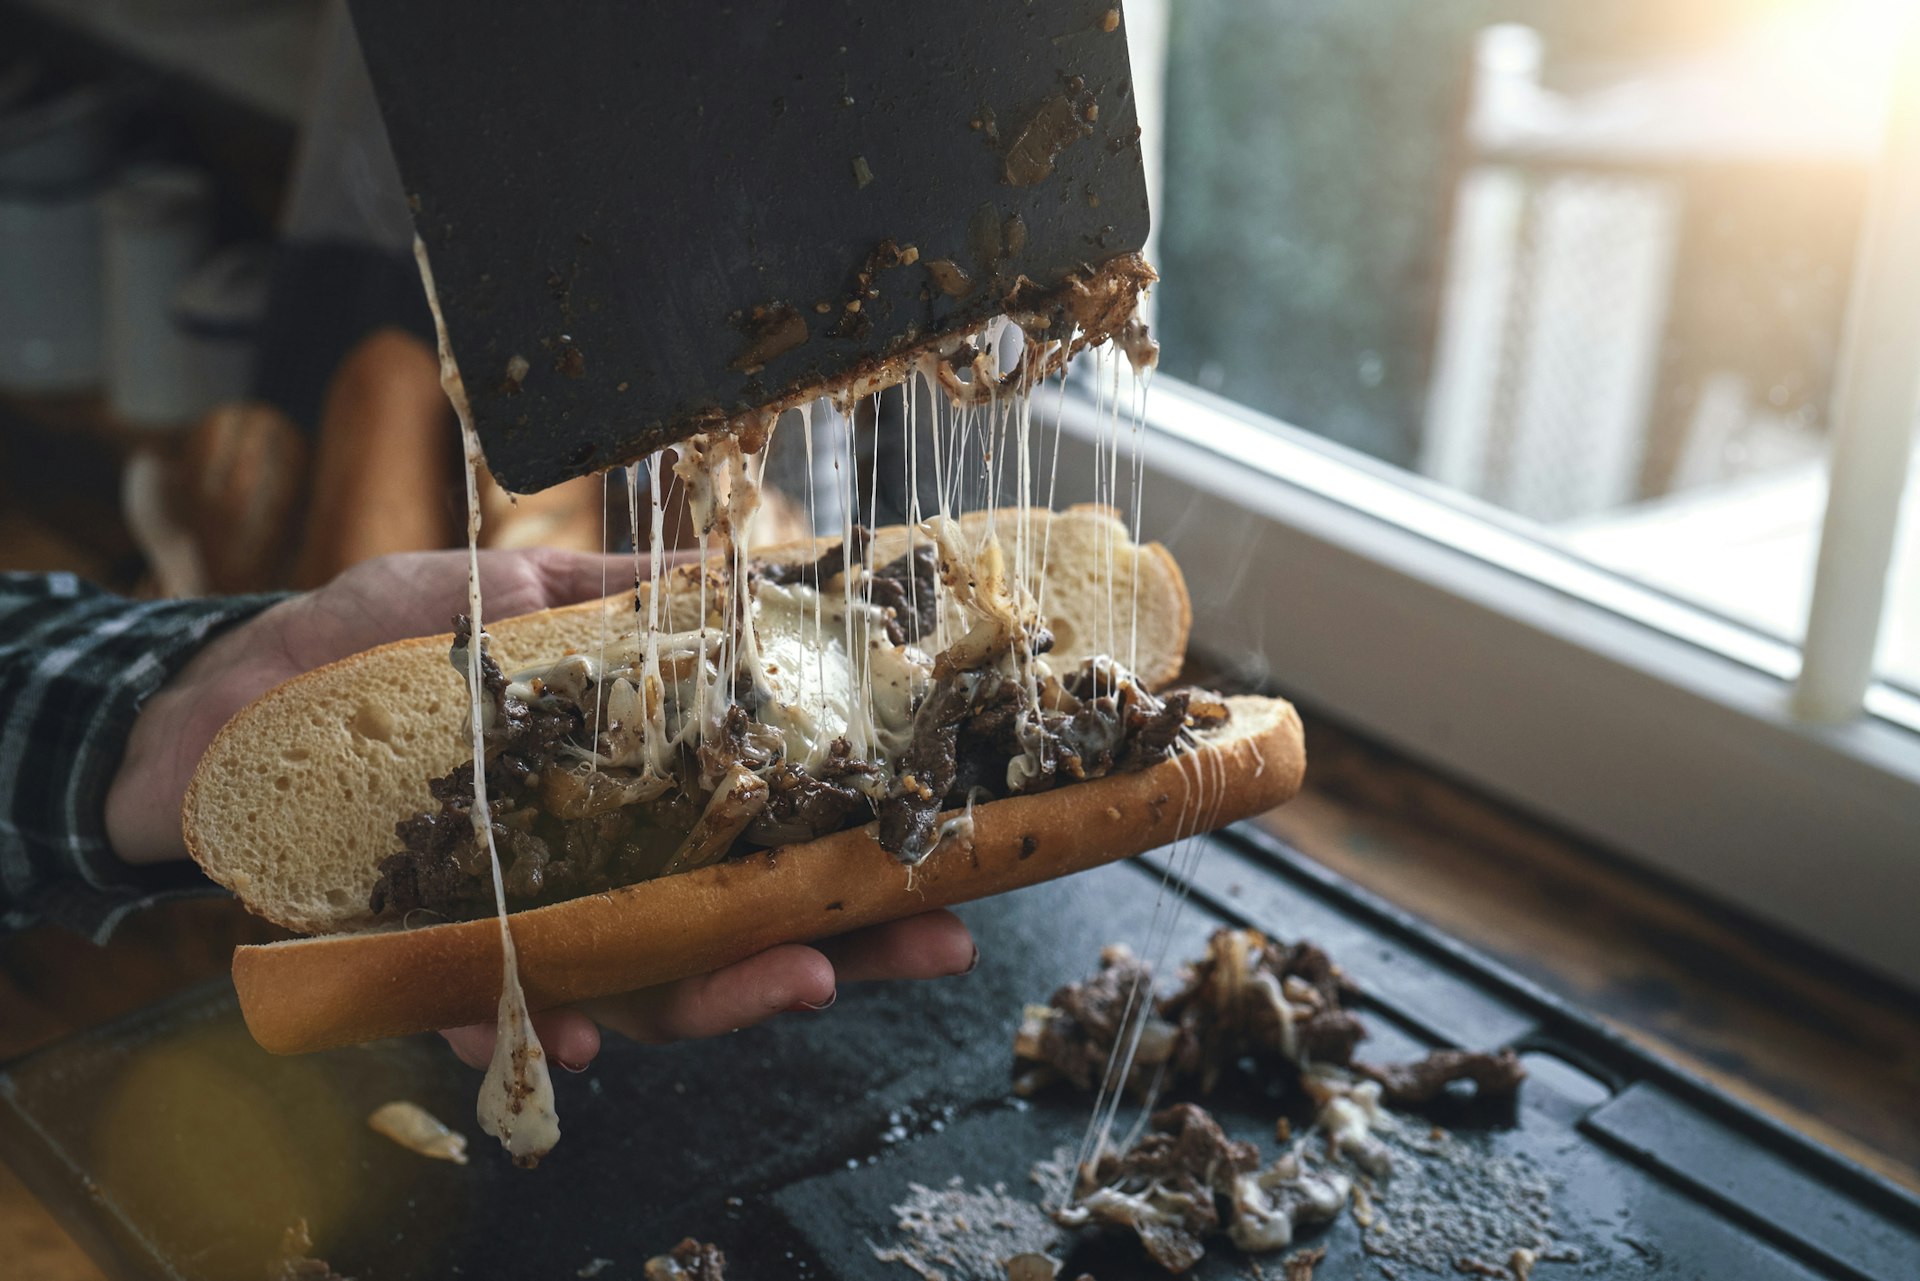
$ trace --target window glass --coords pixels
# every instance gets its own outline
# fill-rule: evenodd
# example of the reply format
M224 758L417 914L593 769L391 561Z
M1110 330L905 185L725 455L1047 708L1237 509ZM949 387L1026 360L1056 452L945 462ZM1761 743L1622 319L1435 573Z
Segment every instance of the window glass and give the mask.
M1168 9L1158 315L1165 371L1523 518L1543 535L1598 563L1788 640L1802 634L1824 504L1828 408L1870 178L1881 143L1898 0L1482 0L1176 0ZM1920 548L1905 552L1886 634L1885 669L1920 684ZM1920 540L1920 517L1908 517L1905 543Z

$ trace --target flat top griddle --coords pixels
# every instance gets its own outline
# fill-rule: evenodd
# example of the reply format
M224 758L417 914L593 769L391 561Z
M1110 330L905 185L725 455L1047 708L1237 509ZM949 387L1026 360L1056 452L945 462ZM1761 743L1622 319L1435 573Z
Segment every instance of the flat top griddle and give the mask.
M1067 1092L1019 1102L1008 1095L1010 1037L1022 1005L1091 970L1101 944L1144 939L1166 859L1164 853L963 909L981 942L983 964L965 980L847 990L832 1011L705 1042L650 1049L611 1042L591 1072L557 1081L565 1139L539 1172L523 1174L477 1143L467 1168L425 1161L368 1133L361 1118L389 1098L412 1098L471 1135L475 1074L457 1065L434 1037L278 1060L251 1046L225 983L198 989L167 1005L47 1050L0 1072L0 1151L113 1277L259 1278L293 1217L310 1221L317 1254L360 1281L419 1276L638 1277L645 1259L690 1234L723 1246L735 1277L910 1278L872 1253L900 1240L890 1209L914 1183L1027 1189L1030 1164L1080 1137L1088 1100ZM1577 1260L1539 1264L1539 1281L1572 1276L1904 1279L1920 1276L1920 1201L1642 1052L1615 1033L1254 830L1234 830L1209 839L1170 956L1193 956L1222 921L1318 941L1364 986L1369 1058L1392 1060L1436 1044L1520 1046L1533 1075L1513 1109L1444 1101L1430 1118L1493 1166L1534 1170L1544 1185L1554 1244ZM1349 1215L1304 1242L1328 1248L1319 1278L1458 1276L1456 1270L1369 1255ZM1214 1103L1229 1128L1274 1155L1274 1102L1228 1090ZM1082 1245L1064 1275L1090 1270L1102 1280L1160 1275L1127 1243ZM1202 1278L1247 1277L1246 1261L1219 1246L1195 1273ZM1486 1190L1467 1178L1456 1185L1460 1213L1486 1212Z

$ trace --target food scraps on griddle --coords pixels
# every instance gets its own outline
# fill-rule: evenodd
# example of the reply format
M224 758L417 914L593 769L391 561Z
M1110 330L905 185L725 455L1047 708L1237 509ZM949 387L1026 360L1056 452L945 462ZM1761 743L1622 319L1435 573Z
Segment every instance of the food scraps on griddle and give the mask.
M1015 1039L1015 1092L1025 1096L1061 1080L1086 1091L1100 1087L1111 1067L1127 1063L1122 1087L1143 1099L1187 1088L1210 1094L1228 1066L1249 1061L1261 1072L1281 1071L1286 1086L1314 1103L1314 1125L1264 1168L1256 1145L1229 1139L1211 1115L1193 1103L1178 1103L1151 1116L1151 1131L1123 1153L1106 1151L1078 1172L1071 1199L1054 1214L1064 1227L1097 1225L1134 1232L1153 1259L1171 1272L1186 1272L1202 1258L1209 1237L1224 1235L1249 1254L1290 1246L1300 1226L1332 1220L1351 1199L1364 1228L1375 1222L1376 1180L1385 1185L1395 1171L1394 1152L1380 1135L1398 1131L1382 1105L1415 1106L1432 1101L1456 1081L1468 1081L1481 1097L1512 1096L1526 1072L1511 1048L1492 1053L1440 1049L1413 1063L1378 1065L1353 1061L1355 1048L1368 1032L1347 1005L1358 989L1321 949L1306 941L1286 945L1252 930L1220 929L1211 936L1206 955L1184 967L1179 989L1157 997L1149 968L1122 945L1105 947L1097 974L1057 990L1047 1005L1027 1007ZM1302 1253L1288 1259L1288 1274L1310 1277L1318 1257ZM1529 1231L1520 1249L1536 1249L1545 1236ZM1284 1145L1294 1132L1287 1124L1274 1131Z
M1250 1253L1278 1250L1291 1244L1297 1226L1331 1220L1345 1204L1353 1185L1345 1173L1308 1166L1297 1147L1262 1169L1256 1146L1228 1139L1210 1113L1193 1104L1178 1104L1151 1117L1152 1130L1124 1154L1105 1153L1083 1175L1074 1200L1055 1214L1056 1220L1069 1227L1098 1224L1132 1230L1155 1261L1171 1272L1186 1272L1203 1257L1207 1238L1224 1230L1237 1247ZM1224 1224L1218 1206L1222 1201L1229 1207Z
M669 1253L649 1258L644 1267L645 1281L724 1281L725 1255L717 1246L688 1237L679 1242Z
M423 1156L463 1165L467 1163L467 1137L452 1130L426 1110L409 1101L397 1100L382 1105L366 1118L369 1127L397 1144Z
M1181 987L1169 996L1155 996L1149 968L1121 944L1103 948L1099 973L1056 990L1047 1004L1027 1007L1015 1039L1015 1093L1028 1096L1060 1080L1086 1091L1098 1087L1118 1041L1144 1020L1124 1087L1142 1097L1156 1080L1164 1091L1190 1086L1211 1094L1226 1067L1249 1058L1261 1069L1281 1068L1296 1081L1315 1067L1348 1067L1377 1084L1385 1101L1396 1106L1428 1103L1455 1081L1470 1081L1482 1097L1511 1096L1526 1074L1513 1051L1483 1052L1442 1048L1411 1064L1379 1065L1354 1062L1354 1049L1367 1035L1363 1022L1345 1006L1359 990L1326 953L1308 941L1285 945L1252 930L1219 929L1210 937L1206 955L1184 967Z

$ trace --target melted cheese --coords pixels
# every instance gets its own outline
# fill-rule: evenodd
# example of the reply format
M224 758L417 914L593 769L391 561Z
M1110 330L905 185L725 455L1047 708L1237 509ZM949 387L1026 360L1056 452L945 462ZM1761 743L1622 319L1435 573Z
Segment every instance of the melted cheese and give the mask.
M964 371L929 353L894 371L909 429L910 549L923 537L938 549L941 565L930 648L890 642L871 594L874 549L839 577L839 591L751 583L745 564L773 419L768 413L741 430L694 437L675 446L673 470L694 520L705 564L718 560L720 572L700 574L698 613L679 631L661 591L646 591L645 616L631 633L610 645L603 620L598 654L573 656L518 674L508 693L530 703L552 693L591 708L589 744L579 749L572 801L592 808L603 764L640 771L640 781L618 782L624 804L668 787L684 756L718 734L730 709L743 700L778 746L778 759L803 767L823 763L841 738L870 769L861 779L877 795L893 785L893 765L910 745L915 712L937 675L987 668L1019 682L1028 698L1014 731L1026 749L1009 764L1008 783L1017 790L1040 772L1038 694L1049 670L1031 648L1049 549L1031 536L1030 391L1096 334L1095 308L1067 336L1030 340L1022 326L1055 324L1041 313L996 321L976 336L980 353ZM536 1161L559 1139L550 1076L521 988L485 787L484 732L493 709L481 699L482 615L477 553L479 525L476 472L480 451L422 243L416 237L415 254L437 329L443 385L460 421L467 464L470 644L462 655L471 703L476 833L488 849L500 925L502 978L497 1045L477 1107L481 1122L525 1165ZM953 516L970 492L968 449L978 444L989 510L1000 504L1009 430L1016 453L1011 566L990 515L984 535L970 546ZM641 569L638 468L627 473L638 611L643 577L661 581L664 451L649 459L649 574ZM914 404L923 385L931 405L938 515L921 520ZM701 778L714 821L736 822L758 783L734 763L721 778ZM850 544L858 501L851 431L840 476L843 545ZM1139 264L1114 278L1130 300L1152 274ZM941 827L942 842L971 840L970 811ZM1118 452L1109 444L1103 498L1115 498ZM1129 330L1127 353L1140 366L1145 333ZM956 408L944 428L933 388L939 387ZM811 466L813 425L810 405L801 412ZM1106 628L1110 654L1120 648L1111 611ZM1115 555L1109 546L1103 565L1111 582Z
M461 378L452 352L424 244L416 235L413 248L436 329L442 386L454 408L462 433L467 496L469 643L466 649L474 775L473 825L488 850L502 947L502 990L497 1009L495 1049L476 1104L476 1115L484 1130L498 1138L519 1166L534 1166L559 1140L559 1127L547 1061L527 1006L518 971L517 954L508 920L502 873L493 834L487 794L482 688L483 620L478 558L480 522L477 476L481 450Z
M755 718L783 734L785 761L799 765L817 765L825 760L835 739L848 737L856 716L864 714L880 758L895 760L911 741L913 714L931 682L933 660L915 645L896 646L886 637L884 612L871 604L832 598L804 584L778 585L764 582L756 589L752 625L757 647L750 658L750 677L760 699Z

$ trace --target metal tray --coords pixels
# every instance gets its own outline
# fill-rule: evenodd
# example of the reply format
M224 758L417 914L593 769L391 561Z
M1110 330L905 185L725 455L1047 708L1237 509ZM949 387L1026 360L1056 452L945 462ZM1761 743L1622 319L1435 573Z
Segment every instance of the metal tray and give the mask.
M538 1172L521 1173L478 1143L466 1168L423 1160L369 1133L362 1118L382 1101L409 1097L469 1133L475 1078L429 1037L294 1059L273 1059L247 1040L227 984L211 984L130 1019L51 1048L0 1071L0 1153L113 1277L259 1278L291 1221L308 1220L318 1254L360 1281L406 1276L639 1277L644 1260L689 1234L721 1244L737 1277L911 1277L872 1252L900 1238L891 1210L912 1183L1026 1186L1030 1164L1078 1137L1089 1110L1083 1096L1008 1097L1010 1038L1022 1005L1091 970L1101 944L1143 939L1169 857L1165 852L964 909L982 945L982 966L960 981L848 989L832 1010L709 1041L655 1049L611 1043L591 1072L558 1081L565 1140ZM1444 1103L1433 1118L1492 1162L1521 1162L1546 1180L1555 1242L1578 1260L1540 1263L1538 1281L1570 1276L1911 1278L1920 1275L1920 1200L1644 1052L1587 1016L1252 829L1209 837L1168 955L1190 957L1222 921L1319 941L1363 986L1373 1056L1387 1060L1435 1044L1520 1046L1533 1073L1517 1106L1503 1113ZM1368 1255L1349 1215L1305 1242L1328 1248L1319 1278L1458 1276L1455 1270ZM1080 1246L1063 1275L1156 1276L1130 1244ZM1272 1102L1223 1096L1218 1109L1230 1127L1274 1152ZM1249 1276L1246 1261L1222 1246L1195 1273L1202 1278Z

